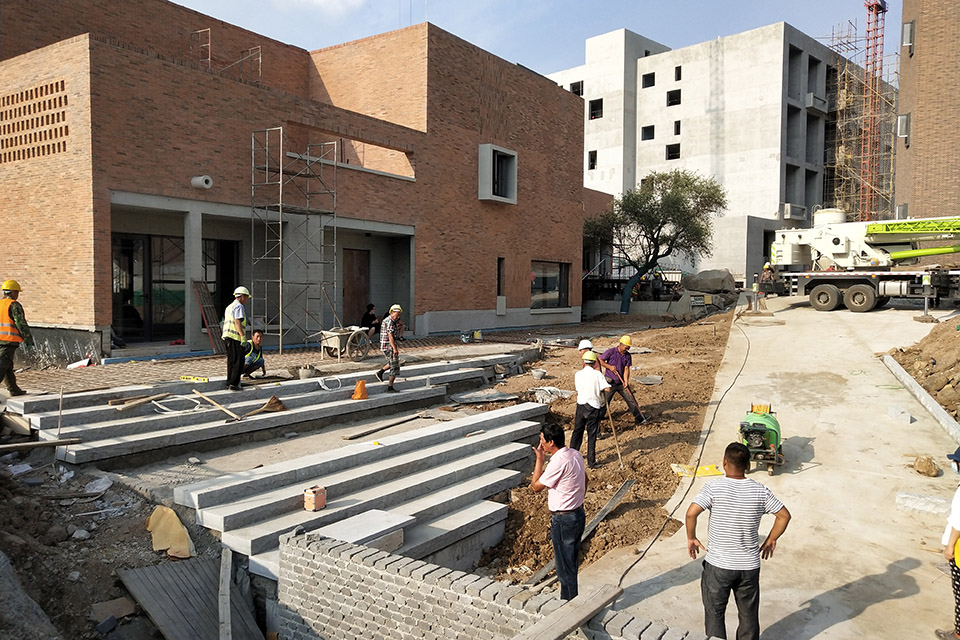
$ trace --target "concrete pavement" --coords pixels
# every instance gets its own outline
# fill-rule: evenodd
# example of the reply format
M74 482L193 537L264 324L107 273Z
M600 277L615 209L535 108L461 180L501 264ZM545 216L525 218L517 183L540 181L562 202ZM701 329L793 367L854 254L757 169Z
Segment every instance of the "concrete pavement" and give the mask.
M772 559L764 561L761 573L761 627L764 640L884 638L896 639L933 638L933 629L951 627L954 607L949 577L936 570L945 515L897 509L897 494L912 494L949 502L959 480L949 469L937 479L921 476L906 465L913 460L903 454L931 454L942 468L957 444L885 367L876 354L921 340L933 325L912 321L917 310L885 309L865 314L845 312L819 313L798 298L769 299L770 317L744 316L734 323L704 425L702 464L721 463L724 446L737 438L738 423L753 402L771 402L782 426L786 464L772 477L757 471L751 477L770 487L794 516ZM583 584L620 582L625 592L613 607L673 627L703 630L700 580L701 564L688 558L684 528L657 541L642 559L630 549L620 549L581 572ZM684 479L667 507L681 523L687 506L706 479ZM894 404L917 419L908 425L887 415ZM736 609L731 600L727 617L728 637L735 637ZM698 538L707 543L706 513L700 519ZM772 524L772 516L766 516L761 526L761 541Z

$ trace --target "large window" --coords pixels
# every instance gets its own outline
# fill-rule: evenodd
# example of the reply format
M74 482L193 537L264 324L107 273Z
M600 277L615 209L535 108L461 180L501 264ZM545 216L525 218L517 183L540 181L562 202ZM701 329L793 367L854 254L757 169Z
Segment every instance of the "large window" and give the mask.
M569 282L570 264L566 263L533 261L531 277L531 309L569 308Z
M589 120L598 119L603 117L603 98L589 101Z
M517 155L515 151L489 144L480 144L479 149L478 191L479 199L511 204L517 204Z

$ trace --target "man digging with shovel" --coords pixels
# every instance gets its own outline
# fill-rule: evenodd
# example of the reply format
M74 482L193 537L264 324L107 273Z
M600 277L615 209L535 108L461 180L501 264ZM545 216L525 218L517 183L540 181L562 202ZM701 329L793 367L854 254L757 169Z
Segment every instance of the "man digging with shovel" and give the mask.
M619 394L625 401L634 418L637 425L645 423L646 419L641 412L629 386L632 357L629 351L631 344L631 339L629 335L625 335L620 338L618 345L607 350L600 356L599 362L610 385L609 389L605 393L605 402L609 410L609 403L615 393Z

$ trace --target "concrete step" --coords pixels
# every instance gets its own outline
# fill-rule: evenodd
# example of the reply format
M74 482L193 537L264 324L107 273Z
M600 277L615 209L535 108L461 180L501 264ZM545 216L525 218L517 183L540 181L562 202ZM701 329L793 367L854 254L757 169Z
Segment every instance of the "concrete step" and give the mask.
M460 438L477 430L490 429L524 420L541 421L548 410L548 406L535 403L523 403L470 416L412 431L378 438L379 446L372 446L369 442L350 445L337 449L282 462L257 469L235 473L175 488L174 495L176 504L201 509L242 499L251 495L365 464Z
M361 493L348 494L331 500L328 493L327 506L321 511L311 512L300 509L246 527L224 532L221 539L223 545L246 555L258 554L278 546L278 536L300 526L310 531L370 509L387 509L401 501L413 497L414 491L433 490L441 486L455 484L502 465L507 465L524 459L531 454L529 444L509 443L417 474L420 486L411 488L409 483L392 482L372 487Z
M345 400L326 403L316 406L306 406L284 412L259 414L240 421L226 422L219 418L214 422L170 428L148 433L136 433L57 448L57 459L77 464L106 459L232 436L267 429L335 417L341 417L383 407L398 406L418 401L440 402L445 396L445 387L419 387L397 394L375 394L364 400Z
M486 501L482 501L419 524L405 530L405 541L403 546L394 553L418 560L439 551L461 540L505 520L508 513L507 505Z
M537 422L520 422L486 431L470 438L469 444L458 438L328 474L305 478L271 491L265 491L228 503L197 510L196 523L217 531L225 532L272 518L288 512L303 510L303 489L316 485L325 487L330 505L338 498L360 501L375 498L385 491L384 483L391 483L386 491L392 496L391 505L446 486L447 480L456 477L462 465L470 460L471 454L478 451L493 450L499 446L528 438L540 430Z
M153 395L159 393L169 393L173 395L192 395L193 389L212 395L233 393L224 390L225 378L216 377L205 383L180 381L147 385L135 385L68 394L64 395L62 408L65 416L70 410L81 408L94 408L115 411L112 407L107 407L106 403L110 400L141 395ZM303 380L297 379L276 383L245 387L243 394L262 392L264 400L277 391L268 391L279 388L286 393L290 390L294 393L316 389L321 379L330 381L333 386L338 380L344 388L352 388L357 380L366 380L368 384L377 382L374 374L383 361L373 358L369 363L371 369L361 372L329 375ZM401 380L453 371L466 368L487 368L516 361L520 354L498 354L460 359L405 365L402 370ZM7 400L8 411L22 415L48 413L55 417L60 408L60 397L56 394L19 396Z

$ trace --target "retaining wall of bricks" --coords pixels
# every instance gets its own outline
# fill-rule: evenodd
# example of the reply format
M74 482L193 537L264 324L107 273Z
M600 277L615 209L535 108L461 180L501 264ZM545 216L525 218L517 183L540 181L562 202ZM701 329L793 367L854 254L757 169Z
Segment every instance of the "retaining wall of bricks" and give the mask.
M287 534L280 539L280 578L278 587L280 638L294 640L394 638L408 640L510 638L562 606L556 592L537 593L521 587L362 546L338 541L313 534ZM622 612L604 610L593 618L585 628L592 638L616 640L706 640L704 635L666 627Z

